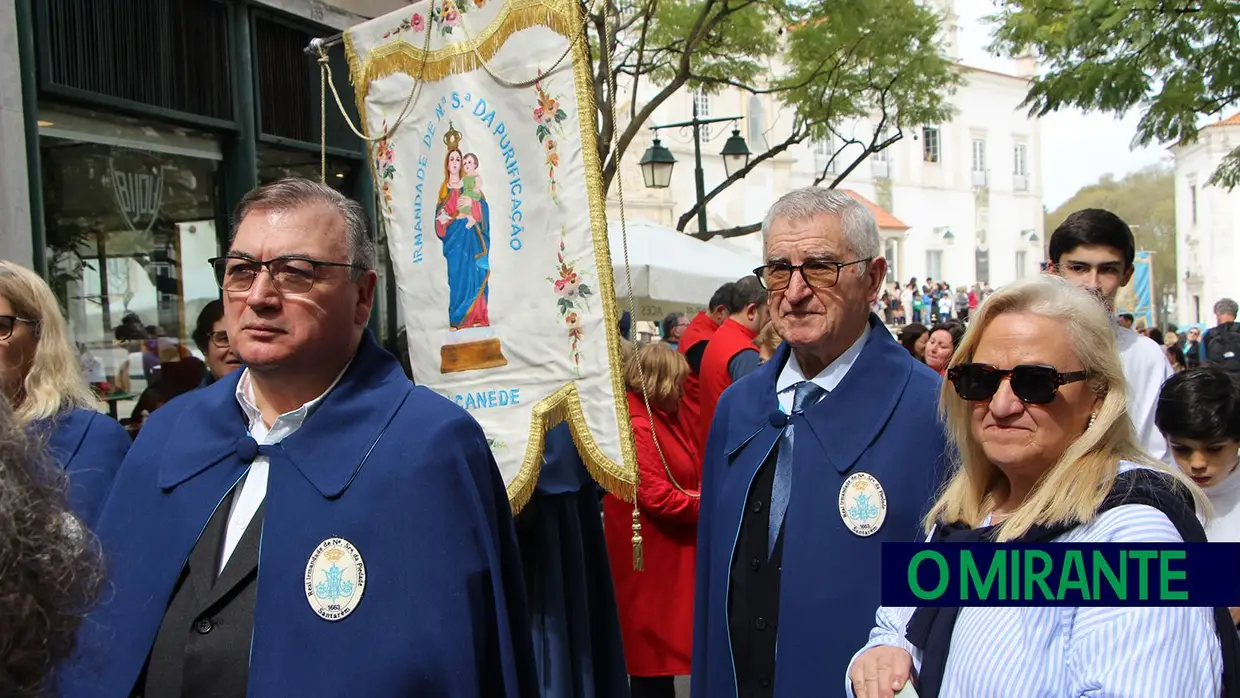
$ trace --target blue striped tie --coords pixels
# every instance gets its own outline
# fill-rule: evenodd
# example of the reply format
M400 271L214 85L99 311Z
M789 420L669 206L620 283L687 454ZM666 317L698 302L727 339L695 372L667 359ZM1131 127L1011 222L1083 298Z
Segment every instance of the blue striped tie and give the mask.
M826 392L823 388L809 381L803 381L795 386L792 412L782 432L778 447L769 513L768 550L768 557L773 554L776 542L778 539L789 501L793 467L794 429L794 420L805 408L816 403Z

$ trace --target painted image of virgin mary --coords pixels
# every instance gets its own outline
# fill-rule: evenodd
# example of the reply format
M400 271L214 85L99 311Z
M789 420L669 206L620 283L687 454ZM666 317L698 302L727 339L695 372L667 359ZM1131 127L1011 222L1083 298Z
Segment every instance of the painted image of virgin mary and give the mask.
M460 134L451 128L444 139L449 147L444 163L445 177L437 201L435 212L435 230L443 245L443 253L446 261L449 290L449 324L452 330L489 326L489 250L490 242L489 205L481 189L480 178L477 171L478 159L474 154L463 155L459 147Z

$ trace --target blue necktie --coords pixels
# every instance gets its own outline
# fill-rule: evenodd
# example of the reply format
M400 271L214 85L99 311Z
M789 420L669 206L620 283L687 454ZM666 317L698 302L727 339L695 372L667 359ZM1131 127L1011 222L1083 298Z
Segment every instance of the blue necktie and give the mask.
M779 536L789 501L793 467L794 429L794 418L801 413L803 409L816 403L826 392L823 388L809 381L803 381L795 386L792 412L784 428L779 440L769 513L768 556L772 555Z

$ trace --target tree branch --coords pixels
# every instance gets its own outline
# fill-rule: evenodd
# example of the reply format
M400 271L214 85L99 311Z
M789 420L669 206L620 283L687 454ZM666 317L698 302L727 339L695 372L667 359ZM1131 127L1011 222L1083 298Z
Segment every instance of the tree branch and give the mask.
M700 210L704 207L714 198L736 182L741 180L751 171L763 162L775 157L787 150L792 146L802 142L809 136L808 132L800 129L794 129L792 134L782 142L755 157L751 157L747 165L731 175L704 196L702 200L695 202L693 206L681 216L676 225L676 229L683 232L685 228L694 218Z
M738 237L760 231L762 225L760 222L747 225L724 229L708 231L704 234L699 233L693 234L693 237L707 242L715 237L728 238Z

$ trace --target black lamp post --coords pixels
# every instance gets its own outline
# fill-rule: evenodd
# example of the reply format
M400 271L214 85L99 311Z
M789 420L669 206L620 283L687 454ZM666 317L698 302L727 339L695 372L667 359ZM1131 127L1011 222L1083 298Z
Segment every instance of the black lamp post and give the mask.
M663 146L657 136L659 129L692 127L695 153L695 172L697 201L700 205L706 197L701 154L701 127L714 123L739 121L744 117L711 118L699 119L697 103L694 99L692 117L690 121L654 126L649 127L657 134L655 140L640 161L646 186L650 188L667 188L670 184L672 170L676 161L670 150ZM734 128L721 153L727 178L742 170L748 163L751 152L738 129ZM705 234L707 230L706 207L702 203L697 214L699 232Z

